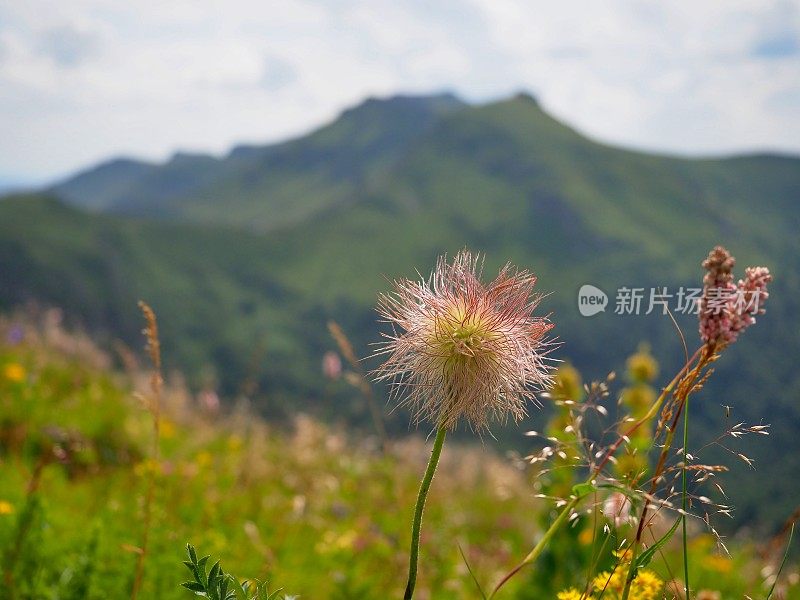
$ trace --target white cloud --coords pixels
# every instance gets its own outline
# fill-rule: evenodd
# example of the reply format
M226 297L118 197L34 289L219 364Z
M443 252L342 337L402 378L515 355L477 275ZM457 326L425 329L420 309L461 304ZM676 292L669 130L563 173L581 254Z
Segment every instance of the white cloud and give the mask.
M554 114L603 141L674 152L704 153L766 148L800 152L800 0L735 0L652 2L624 0L533 3L528 0L376 0L366 3L355 0L299 1L198 0L115 2L104 0L31 0L0 5L0 176L50 177L113 155L127 154L160 159L179 148L221 152L235 143L272 141L309 130L367 95L452 90L471 100L484 101L521 89L531 89Z

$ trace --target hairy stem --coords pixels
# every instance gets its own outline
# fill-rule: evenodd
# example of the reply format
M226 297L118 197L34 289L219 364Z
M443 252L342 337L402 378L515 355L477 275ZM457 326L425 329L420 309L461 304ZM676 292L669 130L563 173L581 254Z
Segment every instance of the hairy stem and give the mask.
M420 536L422 516L428 492L437 467L446 435L446 428L440 426L437 430L436 436L428 465L421 483L415 508L412 529L412 539L410 555L408 580L403 600L412 600L416 583Z

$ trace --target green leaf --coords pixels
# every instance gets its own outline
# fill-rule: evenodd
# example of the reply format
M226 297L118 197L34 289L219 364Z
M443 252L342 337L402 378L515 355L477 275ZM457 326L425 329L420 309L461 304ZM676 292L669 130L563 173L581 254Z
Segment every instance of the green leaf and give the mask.
M654 543L638 556L631 570L632 574L636 574L640 568L647 566L661 547L663 547L672 536L676 530L682 519L678 518L668 532L664 536Z
M633 500L638 500L640 497L636 491L621 485L606 482L597 485L597 489L608 489L616 491L620 493Z
M240 583L238 579L234 576L229 574L228 579L231 584L234 588L235 595L234 597L238 600L248 600L247 590L249 586L248 587L248 582Z
M187 544L187 551L190 559L193 564L197 564L197 557L195 549L191 544Z
M192 571L197 581L180 584L185 588L191 591L196 595L212 600L281 600L291 600L296 597L285 596L281 595L281 587L270 594L268 581L262 582L256 579L246 580L242 583L234 576L224 571L219 560L214 563L210 570L206 574L206 564L210 557L204 556L198 560L194 547L187 543L187 552L191 561L183 561L185 566Z
M205 587L201 584L197 582L185 582L180 585L194 592L205 592Z
M592 493L597 489L595 485L588 482L577 484L572 488L572 494L578 498L582 498Z

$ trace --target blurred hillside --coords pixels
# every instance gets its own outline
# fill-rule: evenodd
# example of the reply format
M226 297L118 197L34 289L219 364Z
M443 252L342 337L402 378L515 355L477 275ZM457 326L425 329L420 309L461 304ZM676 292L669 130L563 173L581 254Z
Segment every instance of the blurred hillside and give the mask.
M325 381L318 366L325 350L333 347L325 323L334 318L352 336L361 354L379 337L373 307L377 292L388 289L387 278L429 271L437 255L467 246L487 254L487 273L508 260L536 272L561 345L555 356L571 358L590 377L602 377L644 340L649 341L666 374L682 365L683 347L669 318L612 314L617 287L698 287L702 276L699 263L714 244L726 244L743 266L764 263L776 274L767 314L724 358L701 403L696 401L698 444L722 430L726 404L740 420L773 422L773 435L747 451L759 468L734 500L740 522L777 523L795 508L800 459L794 425L800 417L800 380L795 365L800 349L796 316L800 294L800 209L800 158L760 155L713 159L690 159L642 154L597 144L547 115L531 97L523 95L485 106L469 106L450 96L404 97L367 101L315 133L279 145L235 148L226 158L180 154L162 165L119 159L94 167L40 194L15 196L0 202L0 306L9 307L32 301L63 307L67 316L95 331L133 343L141 329L135 300L147 298L162 319L168 364L184 369L196 385L218 385L231 396L247 381L258 381L257 404L267 414L288 414L300 408L353 423L367 423L365 408ZM576 308L577 289L588 282L607 291L611 304L606 312L586 320ZM690 347L697 338L692 315L677 315ZM520 444L519 429L496 432L506 446ZM406 422L396 417L389 427L402 432Z

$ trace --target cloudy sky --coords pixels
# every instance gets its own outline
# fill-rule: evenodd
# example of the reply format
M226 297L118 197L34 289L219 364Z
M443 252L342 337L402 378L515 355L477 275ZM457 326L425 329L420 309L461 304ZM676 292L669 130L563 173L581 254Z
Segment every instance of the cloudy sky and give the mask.
M160 160L178 149L221 153L237 142L271 142L310 130L368 96L452 90L469 101L485 102L523 89L535 93L548 111L597 139L652 150L698 154L770 149L800 153L800 0L549 1L519 0L325 0L321 1L269 0L0 0L0 181L42 181L108 157L122 154Z

